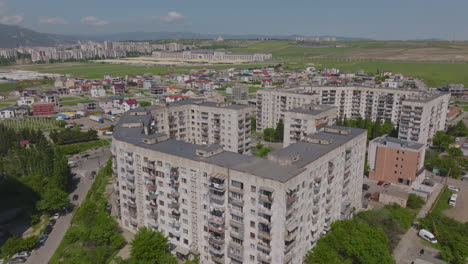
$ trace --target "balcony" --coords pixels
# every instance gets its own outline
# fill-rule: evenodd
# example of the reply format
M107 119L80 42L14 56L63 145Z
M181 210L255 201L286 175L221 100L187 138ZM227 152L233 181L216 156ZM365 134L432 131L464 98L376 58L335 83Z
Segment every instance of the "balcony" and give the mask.
M211 188L209 189L213 189L219 191L225 191L225 187L224 183L220 184L221 183L215 183L211 182L209 187Z
M260 200L267 202L272 202L273 200L272 194L270 193L269 195L260 193L259 196Z
M236 260L240 262L243 262L243 250L241 246L238 246L233 243L230 243L227 256L229 257Z
M262 252L258 252L257 255L258 260L259 260L263 261L267 263L271 263L272 259L272 257L269 257L271 256L265 254Z
M211 233L210 232L209 239L209 243L212 243L218 245L224 245L225 241L224 240L224 236L216 236Z
M259 230L258 232L258 236L263 238L267 240L271 240L272 239L270 231L265 231Z

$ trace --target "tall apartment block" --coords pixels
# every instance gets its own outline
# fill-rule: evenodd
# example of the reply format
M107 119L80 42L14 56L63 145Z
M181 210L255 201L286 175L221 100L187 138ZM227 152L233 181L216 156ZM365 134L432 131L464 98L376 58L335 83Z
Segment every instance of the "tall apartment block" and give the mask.
M284 147L301 140L308 135L314 134L321 130L325 127L335 125L337 113L337 108L333 106L323 105L305 104L300 107L291 109L284 112Z
M283 112L290 109L278 107L281 103L282 98L287 98L288 95L294 94L299 98L312 96L317 98L317 103L321 105L332 105L338 108L337 114L339 118L355 119L359 118L368 119L373 121L390 119L394 124L410 125L410 121L404 121L407 111L412 116L420 116L421 107L424 109L423 113L424 117L421 122L426 122L418 129L407 130L403 129L399 136L403 139L414 141L430 145L431 140L436 131L444 129L450 98L450 94L446 93L430 93L424 90L355 86L350 87L322 86L317 87L304 87L284 89L265 89L258 93L257 100L257 130L262 130L269 127L275 127L280 118L283 118ZM297 106L304 104L302 100L296 100ZM405 112L404 116L401 112Z
M180 257L199 254L201 263L289 264L301 263L308 250L314 246L320 235L328 231L333 221L351 217L361 206L362 187L366 141L366 130L338 127L326 127L321 131L283 149L270 152L267 159L227 151L217 144L199 145L174 139L156 131L152 116L146 109L123 114L114 132L112 146L114 178L114 186L118 199L121 227L135 233L139 227L148 226L160 231L169 238L174 254Z
M319 102L318 95L311 92L310 93L303 91L287 90L276 88L271 88L269 89L264 89L257 91L257 131L260 132L267 128L275 128L280 119L284 119L284 112L291 109L299 107L305 104L316 104Z
M450 94L435 94L433 95L423 95L403 101L402 106L399 127L399 138L402 139L421 143L429 146L436 131L445 130L445 126L446 122L450 98Z
M170 104L164 104L152 106L147 108L152 114L156 131L167 135L171 138L197 144L219 144L226 150L241 153L250 153L251 146L250 131L250 126L251 110L248 106L242 105L235 105L223 102L221 103L208 102L203 100L185 100Z
M405 185L411 185L416 182L421 182L424 177L424 169L425 145L423 144L413 142L390 137L391 136L385 135L370 141L368 151L368 159L370 168L369 175L370 179Z

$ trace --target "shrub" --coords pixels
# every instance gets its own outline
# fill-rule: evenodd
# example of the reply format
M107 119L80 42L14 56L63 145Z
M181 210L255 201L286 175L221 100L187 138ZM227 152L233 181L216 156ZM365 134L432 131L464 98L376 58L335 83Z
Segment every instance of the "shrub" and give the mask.
M409 194L407 202L407 206L408 208L418 210L422 208L422 207L425 203L424 199L419 196L418 196L414 194Z

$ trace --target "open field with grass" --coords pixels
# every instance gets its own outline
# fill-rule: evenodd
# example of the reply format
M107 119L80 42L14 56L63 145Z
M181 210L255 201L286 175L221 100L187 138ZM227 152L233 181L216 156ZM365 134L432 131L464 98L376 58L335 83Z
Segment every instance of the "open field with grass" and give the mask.
M360 69L374 73L388 70L425 80L428 86L434 87L451 83L463 83L468 87L468 42L454 42L442 41L438 42L422 41L359 41L337 42L346 46L341 48L327 47L319 48L295 45L294 41L288 40L269 40L252 42L244 47L227 48L226 50L234 52L269 52L273 54L274 61L255 64L226 65L168 66L143 66L119 64L84 63L71 63L12 66L17 69L33 70L45 73L71 74L79 77L91 79L102 78L104 74L111 74L121 76L129 74L142 74L146 73L163 75L168 72L184 73L190 70L208 67L218 69L223 69L235 67L248 68L256 68L281 63L288 69L304 68L306 66L314 66L318 68L338 68L343 71L355 71ZM9 84L10 90L15 88Z
M59 147L63 153L67 155L71 155L83 152L93 148L97 148L106 146L110 145L110 144L109 140L103 139L99 139L99 140L77 143L59 146Z
M16 89L25 88L35 87L44 86L48 86L53 85L54 81L53 79L48 79L50 80L42 80L23 82L16 82L0 83L0 94L4 95L8 95L8 94Z

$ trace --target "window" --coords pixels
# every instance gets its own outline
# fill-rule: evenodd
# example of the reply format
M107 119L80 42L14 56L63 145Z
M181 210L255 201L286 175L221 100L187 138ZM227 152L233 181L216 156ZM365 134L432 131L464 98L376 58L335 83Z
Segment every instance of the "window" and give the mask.
M251 188L251 192L256 192L256 186L253 186L252 184Z
M252 231L250 234L250 238L253 239L255 239L255 235Z
M239 181L232 180L231 185L234 187L241 189L243 189L243 183L241 182L237 182Z
M183 233L186 234L188 234L188 230L187 229L183 229Z
M255 261L255 256L251 255L250 254L250 259L251 261Z
M254 216L255 216L255 212L256 213L254 209L251 209L251 215Z
M184 244L188 245L188 240L186 239L184 239Z
M256 199L252 197L251 200L251 202L254 206L256 203Z
M250 221L250 227L255 228L255 222L254 221Z

